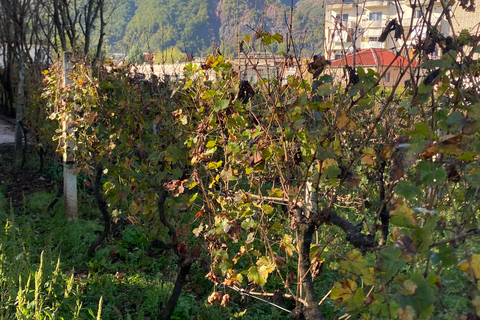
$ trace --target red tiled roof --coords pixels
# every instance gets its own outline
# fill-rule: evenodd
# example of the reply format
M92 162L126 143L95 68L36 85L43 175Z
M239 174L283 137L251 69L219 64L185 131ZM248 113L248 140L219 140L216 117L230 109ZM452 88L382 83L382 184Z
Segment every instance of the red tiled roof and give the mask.
M356 53L356 66L388 66L395 60L391 66L408 66L408 60L400 55L396 59L396 54L384 49L371 48L369 49L362 50ZM341 58L332 61L331 66L336 66L353 65L353 54L349 54ZM414 60L410 66L415 66L417 65Z

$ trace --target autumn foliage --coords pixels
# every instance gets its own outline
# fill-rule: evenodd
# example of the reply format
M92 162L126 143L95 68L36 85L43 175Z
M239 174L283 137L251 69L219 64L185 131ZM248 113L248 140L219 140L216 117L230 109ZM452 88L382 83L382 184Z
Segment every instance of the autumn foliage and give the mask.
M442 297L447 291L443 282L454 277L460 278L470 305L462 314L480 315L480 249L478 245L480 184L479 93L476 85L480 68L473 55L480 51L477 39L465 31L455 39L457 47L434 61L418 53L410 59L426 71L440 70L434 84L413 77L410 88L398 83L391 89L380 88L380 74L359 67L354 70L356 82L337 82L326 72L329 64L322 64L322 72L313 69L314 79L307 72L264 79L251 83L238 77L237 68L220 55L210 55L203 65L188 64L179 82L163 82L156 78L139 79L127 69L110 66L94 73L78 61L70 77L74 82L66 88L60 87L58 70L52 68L46 75L46 86L43 96L48 105L44 127L56 141L54 147L61 150L65 143L58 130L66 114L75 114L71 139L75 140L76 168L93 182L96 167L102 165L102 193L114 222L126 221L150 226L149 238L157 238L177 255L180 267L185 268L198 260L209 264L205 277L215 285L207 302L228 306L231 291L261 295L289 300L292 314L313 319L324 318L324 301L333 302L337 311L369 319L392 318L406 319L427 318L442 312ZM244 39L244 56L253 41L261 41L264 46L285 41L280 35L258 32L258 39ZM323 274L336 273L336 280L327 285Z

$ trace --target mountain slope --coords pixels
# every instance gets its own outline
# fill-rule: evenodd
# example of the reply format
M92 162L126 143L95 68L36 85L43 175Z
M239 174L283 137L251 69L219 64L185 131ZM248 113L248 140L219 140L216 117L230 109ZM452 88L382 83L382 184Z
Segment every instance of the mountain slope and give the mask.
M290 20L290 8L291 0L272 0L266 3L260 0L127 0L118 7L113 15L109 25L111 35L108 39L109 51L127 51L132 45L139 45L143 50L157 52L169 47L176 46L181 50L196 55L211 52L212 48L219 46L226 52L235 53L237 46L237 33L239 39L243 39L246 35L255 36L255 30L266 30L272 34L278 32L286 37ZM293 34L298 49L302 49L302 55L310 55L321 50L323 30L323 22L324 2L317 0L294 0ZM285 50L285 43L273 50Z

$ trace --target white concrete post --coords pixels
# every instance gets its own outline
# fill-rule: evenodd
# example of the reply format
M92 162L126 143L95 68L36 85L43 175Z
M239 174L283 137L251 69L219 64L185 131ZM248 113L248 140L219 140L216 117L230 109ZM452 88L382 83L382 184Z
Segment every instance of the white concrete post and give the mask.
M77 178L75 174L73 174L75 156L74 151L75 145L74 140L67 140L67 138L72 132L70 125L73 118L73 111L70 114L66 115L62 123L63 141L64 145L63 154L63 164L64 186L64 198L65 218L70 221L78 219L77 182ZM70 61L72 57L71 52L65 52L63 55L63 67L64 87L73 82L68 78L68 74L72 72L72 66Z

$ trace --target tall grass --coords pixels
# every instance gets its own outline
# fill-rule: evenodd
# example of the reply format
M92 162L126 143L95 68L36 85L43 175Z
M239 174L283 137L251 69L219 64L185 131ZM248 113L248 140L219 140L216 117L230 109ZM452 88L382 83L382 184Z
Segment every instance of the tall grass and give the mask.
M60 258L53 259L50 247L40 251L34 244L37 236L30 223L23 220L21 226L17 225L16 218L12 207L6 212L1 205L0 214L4 221L0 227L0 293L0 319L79 319L82 304L80 300L81 294L78 285L74 286L74 274L68 277L60 271Z

